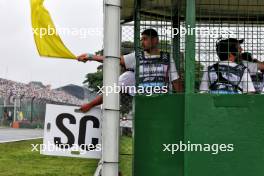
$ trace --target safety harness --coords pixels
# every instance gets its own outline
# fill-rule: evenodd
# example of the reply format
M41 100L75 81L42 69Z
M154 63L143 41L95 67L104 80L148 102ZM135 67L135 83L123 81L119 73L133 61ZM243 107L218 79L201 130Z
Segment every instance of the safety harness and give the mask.
M211 93L231 94L237 94L243 92L243 90L239 85L241 82L244 72L246 68L244 65L240 64L234 67L232 67L228 65L221 65L218 63L208 67L209 87Z

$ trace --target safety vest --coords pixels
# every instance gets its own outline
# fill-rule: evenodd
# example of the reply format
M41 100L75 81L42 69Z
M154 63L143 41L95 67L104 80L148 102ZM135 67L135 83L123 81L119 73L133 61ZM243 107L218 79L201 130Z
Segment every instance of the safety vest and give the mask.
M144 51L140 52L138 52L137 57L137 58L139 62L139 86L146 87L158 87L167 86L169 89L169 75L170 61L170 57L169 53L165 52L160 52L160 56L157 57L153 56L145 56Z
M208 67L208 71L209 85L210 93L227 94L235 94L242 93L243 91L241 87L238 86L241 82L244 72L246 68L244 65L240 64L234 67L232 67L228 65L221 65L217 63L213 65Z

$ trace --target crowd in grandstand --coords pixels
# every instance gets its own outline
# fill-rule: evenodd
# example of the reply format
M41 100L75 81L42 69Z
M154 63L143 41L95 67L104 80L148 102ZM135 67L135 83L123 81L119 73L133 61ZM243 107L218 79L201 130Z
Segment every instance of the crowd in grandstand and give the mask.
M51 101L57 103L62 103L74 105L79 105L83 104L83 101L69 94L64 91L53 90L48 86L40 86L36 84L27 84L15 82L13 81L0 78L0 97L11 97L9 96L28 98L34 98L37 100L42 100Z

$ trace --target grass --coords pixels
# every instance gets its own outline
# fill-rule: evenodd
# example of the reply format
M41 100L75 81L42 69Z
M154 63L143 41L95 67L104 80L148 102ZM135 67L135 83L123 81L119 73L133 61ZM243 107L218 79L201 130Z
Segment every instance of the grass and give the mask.
M132 142L131 138L127 137L122 137L120 143L120 169L122 173L122 176L132 176L132 151Z
M11 143L0 144L0 176L93 176L95 170L97 166L98 160L92 159L71 158L67 157L58 157L41 155L36 151L31 151L32 147L31 144L41 144L43 140L32 140L28 141L24 141ZM132 156L130 155L120 155L121 162L120 163L120 168L124 176L131 176ZM126 137L122 137L121 142L121 153L131 154L132 150L132 145L131 138Z

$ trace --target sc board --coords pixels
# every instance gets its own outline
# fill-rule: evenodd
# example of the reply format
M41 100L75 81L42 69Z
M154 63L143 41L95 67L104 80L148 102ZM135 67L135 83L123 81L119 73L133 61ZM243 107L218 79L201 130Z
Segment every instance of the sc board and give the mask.
M80 107L67 106L55 105L47 104L46 108L46 112L43 143L41 147L41 154L47 155L60 156L76 157L85 158L90 158L101 159L101 109L97 107L92 109L87 113L78 113L74 110Z

